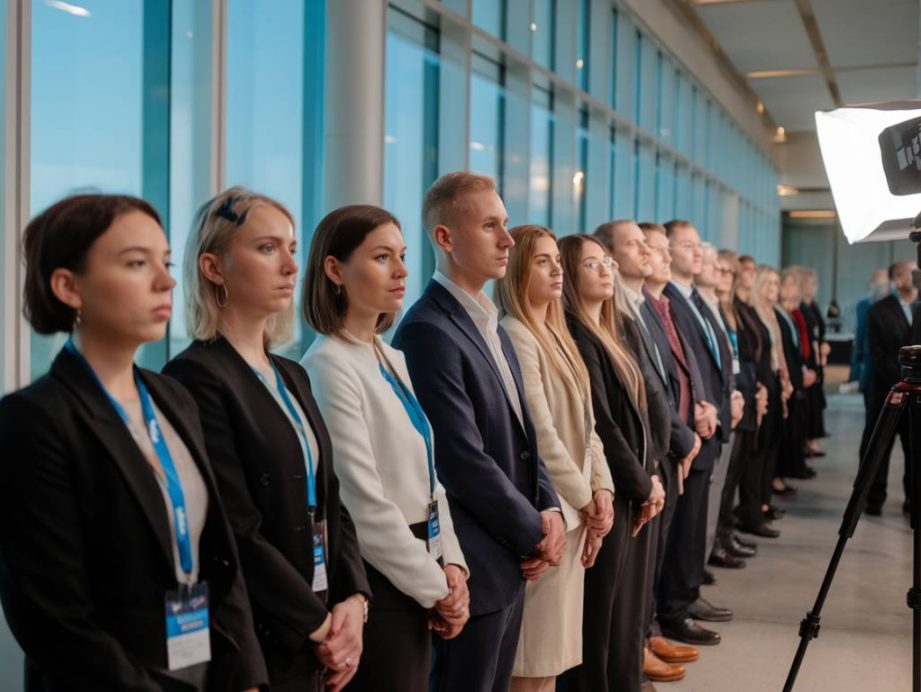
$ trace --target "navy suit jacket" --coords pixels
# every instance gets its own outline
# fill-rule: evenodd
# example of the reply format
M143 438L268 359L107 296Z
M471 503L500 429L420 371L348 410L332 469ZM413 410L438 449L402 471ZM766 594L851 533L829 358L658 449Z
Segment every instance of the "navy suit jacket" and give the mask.
M537 437L528 412L518 361L511 343L501 326L499 332L502 348L514 378L521 404L523 427L513 411L496 364L487 345L462 305L440 284L431 280L420 298L405 315L393 339L393 346L404 352L413 387L433 429L437 474L447 491L455 530L470 569L471 615L498 611L514 602L524 582L520 565L543 537L540 512L560 505L537 449Z

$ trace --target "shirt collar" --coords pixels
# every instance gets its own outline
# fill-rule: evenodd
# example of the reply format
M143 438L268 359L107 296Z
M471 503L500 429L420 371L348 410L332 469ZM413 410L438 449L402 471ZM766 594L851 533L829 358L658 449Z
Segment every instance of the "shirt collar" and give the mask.
M670 282L686 299L690 301L694 289L693 285L685 285L674 279L671 279Z
M467 292L438 269L433 273L433 279L444 287L462 306L475 323L493 326L498 323L498 309L482 289L475 297Z
M625 295L635 311L638 311L645 299L641 293L635 291L624 283L620 283Z

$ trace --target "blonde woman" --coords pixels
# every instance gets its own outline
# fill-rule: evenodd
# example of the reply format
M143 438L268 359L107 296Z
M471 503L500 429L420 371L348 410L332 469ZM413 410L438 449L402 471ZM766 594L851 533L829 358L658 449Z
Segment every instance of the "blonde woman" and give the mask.
M586 575L584 642L584 663L569 682L569 689L585 692L616 690L639 691L641 685L646 617L651 607L649 598L653 576L646 568L651 532L642 528L650 512L650 501L655 498L652 462L647 451L648 424L643 376L623 337L615 295L617 265L597 238L582 234L565 237L560 243L564 269L570 278L563 295L568 325L589 374L596 430L602 442L615 484L615 513L618 517L614 530L602 546L595 569Z
M297 363L270 353L268 348L287 339L293 314L297 240L291 213L276 200L241 188L232 188L216 196L201 209L185 255L186 320L195 342L166 366L164 372L184 383L197 401L207 447L237 543L272 690L316 690L323 678L329 690L341 690L354 676L362 650L362 628L367 615L368 586L353 523L339 500L338 482L332 467L332 445L303 368Z
M560 565L527 586L522 628L512 679L511 690L554 690L556 676L581 663L584 571L593 565L602 539L613 526L613 483L600 440L595 433L587 373L565 324L561 300L564 278L555 237L551 231L541 226L518 226L509 231L515 243L510 253L507 274L497 282L497 299L504 316L501 322L512 342L520 364L528 408L532 414L542 458L559 497L567 529L566 551Z

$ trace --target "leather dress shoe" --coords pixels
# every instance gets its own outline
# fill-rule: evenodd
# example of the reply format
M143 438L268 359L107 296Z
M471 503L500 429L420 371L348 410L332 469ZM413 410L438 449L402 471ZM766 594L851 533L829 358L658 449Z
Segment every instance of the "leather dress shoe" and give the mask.
M711 622L722 622L732 620L733 614L730 609L713 605L701 597L700 597L689 606L689 614L693 619Z
M735 557L722 547L714 547L714 548L708 560L707 564L712 566L731 569L740 569L746 566L745 561Z
M780 536L780 531L763 523L755 526L750 526L744 525L739 528L743 532L767 538L776 538Z
M700 626L691 618L687 618L683 620L671 621L660 621L660 627L664 636L693 645L704 645L708 646L720 644L721 638L719 633L704 628Z
M778 520L784 517L787 512L781 508L771 505L768 510L763 513L765 520L771 521Z
M708 586L717 584L719 582L715 576L710 570L704 569L702 584Z
M732 537L723 543L723 547L726 552L732 556L738 558L749 558L754 557L757 553L757 547L751 544L746 545L734 537Z
M675 644L660 636L650 636L647 641L649 649L660 659L669 663L687 663L699 660L699 652L695 647L679 644Z
M670 663L665 662L659 658L648 648L644 648L643 667L643 672L646 677L655 682L669 682L683 679L686 675L686 671L683 665Z
M758 545L756 542L744 539L736 533L731 533L730 539L733 543L733 545L737 545L753 550L757 551Z

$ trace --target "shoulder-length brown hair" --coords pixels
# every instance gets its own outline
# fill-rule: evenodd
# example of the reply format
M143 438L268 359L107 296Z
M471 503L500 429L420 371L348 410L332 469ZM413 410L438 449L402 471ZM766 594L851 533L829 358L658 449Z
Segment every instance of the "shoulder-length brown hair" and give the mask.
M531 274L538 240L547 236L556 242L556 237L550 229L536 225L520 225L508 230L515 242L510 252L508 267L505 276L496 282L496 298L502 312L519 320L532 332L557 375L568 380L574 376L584 396L589 395L588 374L577 348L566 326L561 300L554 300L548 305L544 325L539 325L528 308L528 296ZM564 273L564 286L568 280Z
M606 248L598 238L585 234L573 234L560 239L559 246L565 275L569 276L570 280L563 283L563 302L565 309L602 343L620 381L637 407L644 410L646 406L645 385L639 366L621 337L622 326L614 297L604 301L601 311L600 324L596 324L589 315L578 292L576 279L581 261L584 243L593 243L606 253Z
M330 212L319 223L312 238L303 288L302 310L305 321L316 331L325 335L340 334L348 306L348 297L343 287L336 286L327 276L325 270L325 259L330 256L344 263L370 233L382 225L392 223L401 230L401 225L395 216L382 208L371 205L347 205ZM380 313L376 325L376 333L382 333L392 326L396 318L396 313Z

